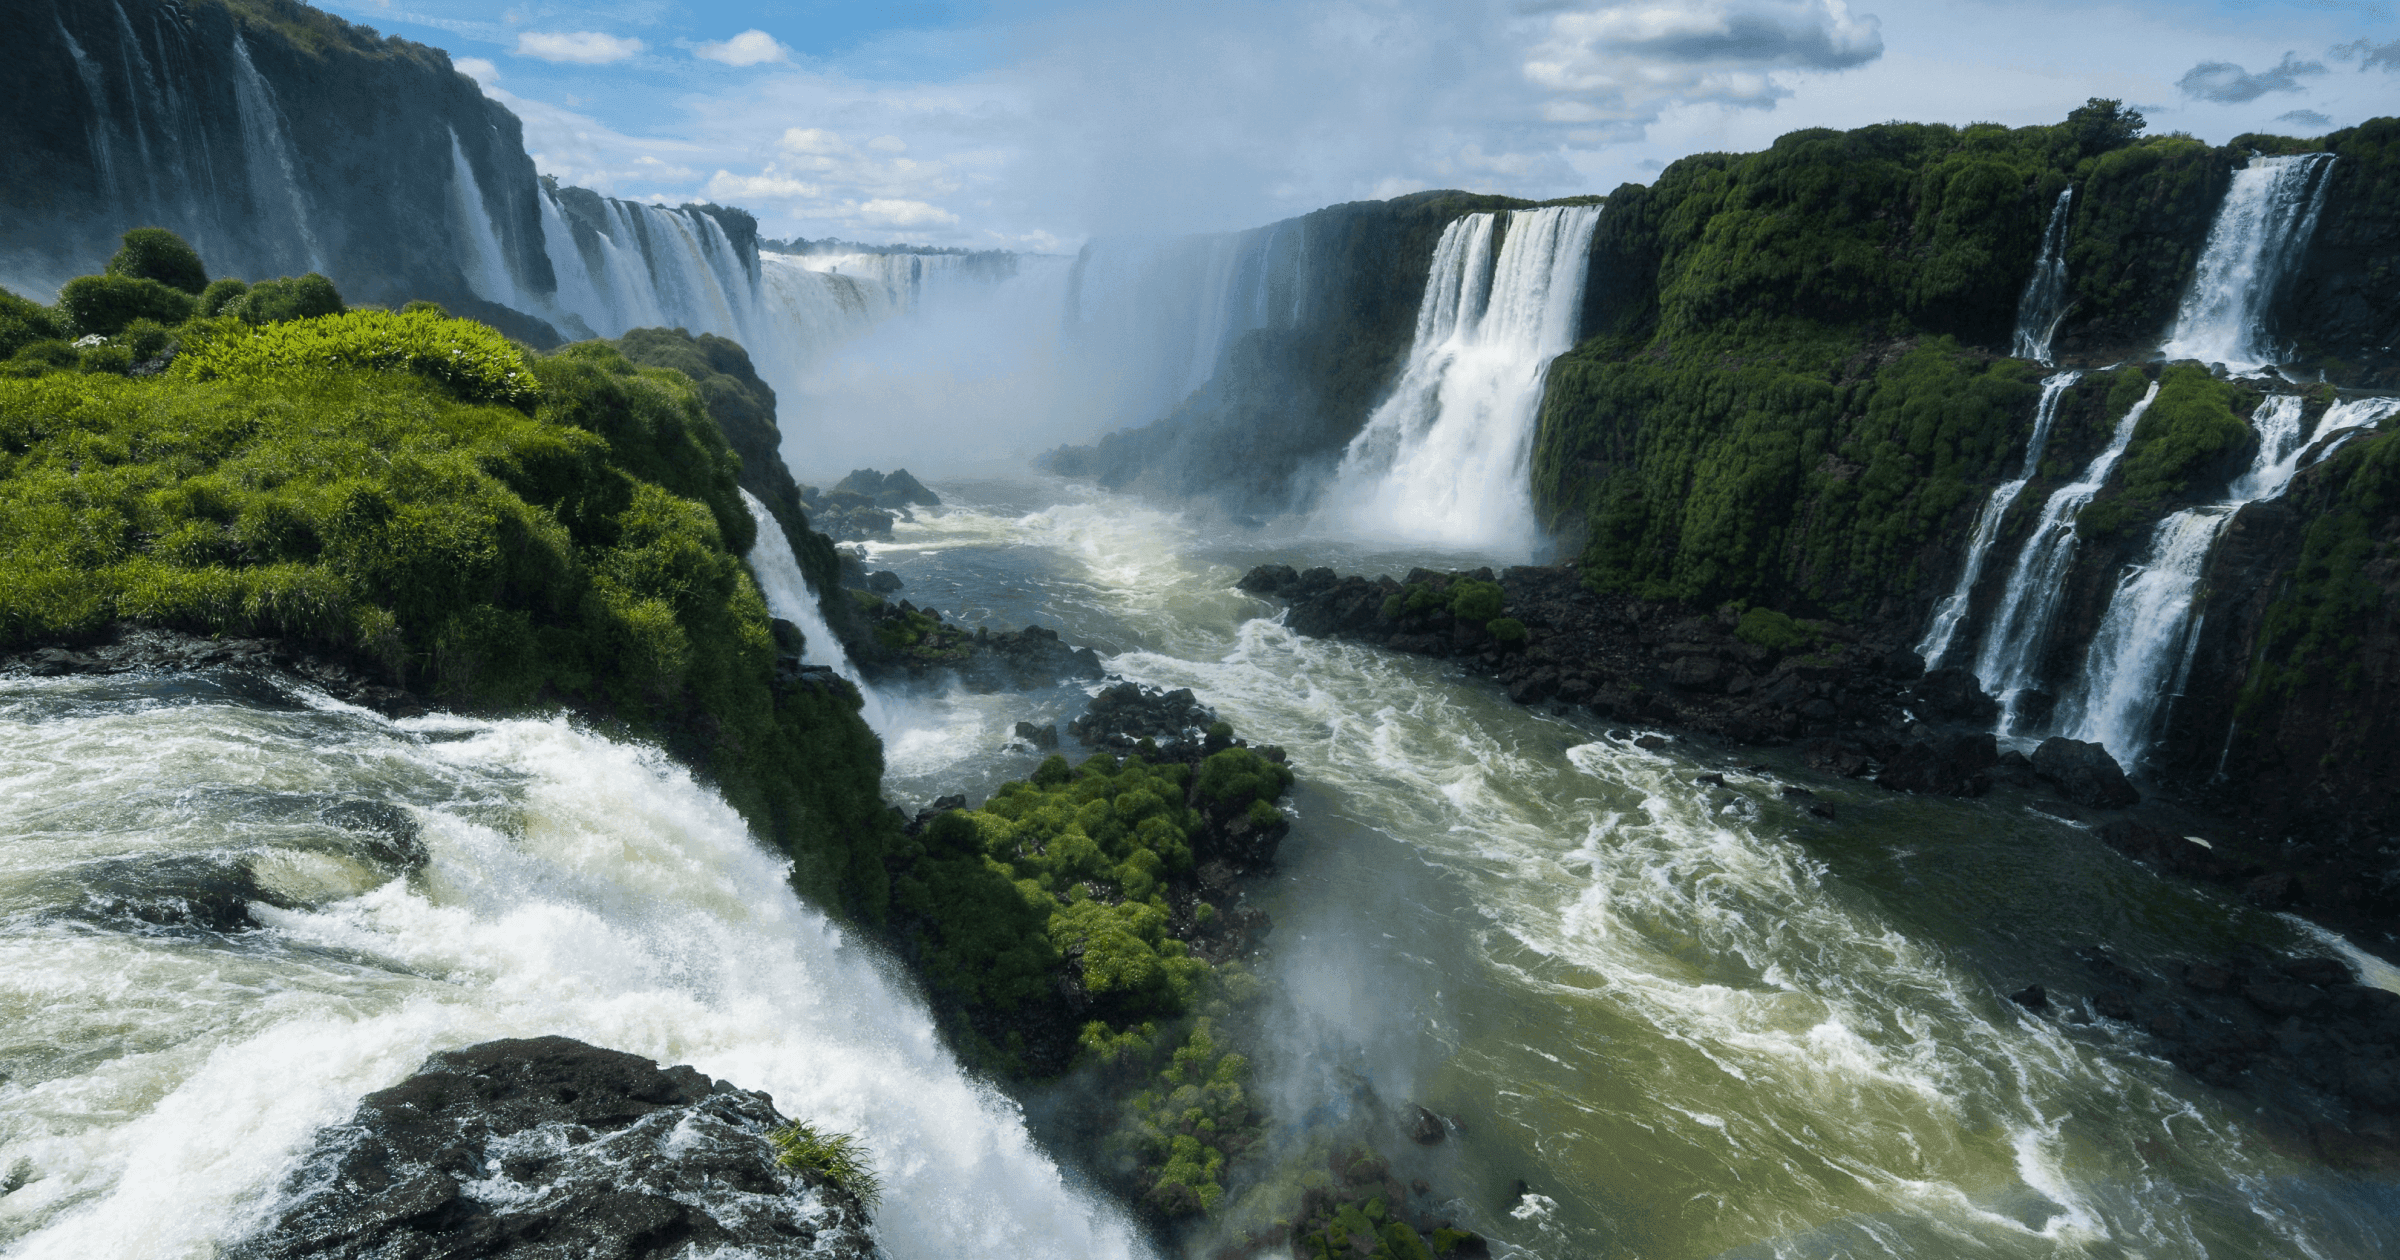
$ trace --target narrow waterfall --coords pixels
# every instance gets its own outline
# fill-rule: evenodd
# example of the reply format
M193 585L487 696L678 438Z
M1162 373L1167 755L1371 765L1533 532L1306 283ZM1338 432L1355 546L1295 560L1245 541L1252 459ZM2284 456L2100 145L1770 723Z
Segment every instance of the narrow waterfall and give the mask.
M2233 483L2225 500L2174 513L2156 526L2144 559L2121 578L2099 628L2088 647L2075 690L2064 699L2052 724L2064 735L2102 744L2127 767L2137 763L2154 739L2169 704L2186 683L2200 628L2198 600L2201 579L2216 539L2244 505L2280 495L2300 470L2400 407L2400 399L2353 400L2329 410L2319 425L2320 439L2311 444L2302 426L2303 400L2294 394L2266 399L2251 421L2261 442L2251 467Z
M2276 361L2284 352L2265 323L2273 301L2316 228L2333 154L2309 154L2255 158L2234 176L2217 213L2191 282L2160 355L2167 359L2194 359L2238 369L2256 369Z
M746 489L741 496L757 528L756 540L746 559L773 616L798 626L806 640L802 659L806 664L824 666L857 686L866 702L864 716L879 733L888 731L886 707L877 692L861 676L822 614L821 606L775 516Z
M1995 488L1976 520L1964 564L1953 591L1937 605L1933 621L1917 650L1927 669L1937 668L1969 606L1975 585L1979 581L1998 532L2011 506L2037 473L2059 405L2066 394L2082 374L2078 371L2065 371L2045 378L2021 471L2016 478Z
M1437 245L1411 348L1400 382L1345 452L1320 517L1348 532L1474 550L1523 554L1539 533L1531 498L1529 460L1547 365L1574 341L1599 207L1575 206L1510 212L1496 260L1492 246L1500 215L1473 214L1449 224Z
M433 1052L504 1037L567 1036L700 1070L771 1094L782 1112L859 1136L885 1190L874 1227L881 1254L900 1260L969 1256L1067 1256L1122 1260L1150 1253L1119 1213L1075 1189L1031 1138L1016 1106L960 1068L920 1001L877 956L792 892L789 860L761 845L726 801L654 748L611 741L563 718L490 721L434 716L395 723L305 694L260 700L257 682L181 674L172 679L0 679L1 833L12 837L10 877L0 883L0 998L12 1020L5 1236L11 1257L211 1257L255 1226L322 1126L343 1123L363 1094L395 1085ZM107 907L144 882L228 891L258 926L228 933L153 925ZM363 808L400 821L423 846L415 869L343 818Z
M2064 251L2073 188L2070 184L2057 198L2045 232L2035 270L2020 300L2012 353L2018 357L2030 358L2047 365L2051 362L2051 341L2069 303Z
M2159 392L2155 380L2113 431L2109 446L2088 464L2076 481L2052 493L2017 559L1973 669L1985 690L1999 696L2004 707L1998 730L2003 737L2014 735L2020 693L2036 685L2042 653L2047 643L2062 584L2072 564L2076 546L2075 516L2100 490L2123 455L2140 420Z
M484 300L520 309L533 307L522 297L477 179L454 130L448 130L452 160L451 211L456 219L452 238L466 242L465 257L458 260L470 286Z
M235 87L244 142L244 162L248 175L254 211L274 225L274 233L287 233L302 246L302 258L285 264L295 270L324 270L322 250L310 226L313 214L298 178L296 157L271 86L257 69L242 38L237 34L232 43L236 64Z

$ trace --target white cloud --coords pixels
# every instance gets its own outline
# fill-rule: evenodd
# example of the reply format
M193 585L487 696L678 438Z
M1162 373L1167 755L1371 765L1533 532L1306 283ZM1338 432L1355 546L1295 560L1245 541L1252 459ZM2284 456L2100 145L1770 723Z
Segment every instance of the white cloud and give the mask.
M474 57L462 57L453 59L452 65L455 70L474 79L480 84L487 86L499 80L501 76L495 63L487 59Z
M619 37L597 32L584 31L557 33L521 32L514 50L516 54L548 61L593 65L609 64L640 54L646 46L640 39Z
M859 216L863 221L880 226L906 228L939 225L943 227L959 223L959 216L921 201L898 199L872 199L858 206Z
M894 153L905 152L908 146L906 142L898 137L890 135L882 135L868 142L867 147L879 151Z
M1852 15L1843 0L1690 0L1672 5L1651 1L1561 12L1550 19L1545 37L1526 54L1521 68L1526 82L1557 95L1542 106L1545 120L1583 125L1612 124L1630 137L1673 105L1705 102L1753 108L1768 107L1790 91L1771 78L1770 71L1838 71L1862 66L1885 51L1878 17Z
M780 147L791 153L813 155L836 155L850 153L851 147L834 133L820 128L791 128L786 130L778 142Z
M732 66L743 67L789 60L789 50L763 30L751 29L725 40L698 44L693 50L695 56L716 61Z

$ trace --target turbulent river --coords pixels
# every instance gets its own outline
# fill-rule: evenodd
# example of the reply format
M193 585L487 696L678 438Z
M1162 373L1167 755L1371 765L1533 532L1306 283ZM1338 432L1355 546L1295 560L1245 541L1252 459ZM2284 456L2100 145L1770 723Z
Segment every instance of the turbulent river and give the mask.
M1382 573L1443 560L1209 529L1096 491L1023 480L936 483L947 500L870 553L906 580L905 596L971 625L1051 624L1132 680L1191 688L1253 740L1288 748L1301 780L1280 872L1250 894L1272 916L1261 1083L1288 1157L1381 1104L1421 1103L1459 1122L1454 1138L1418 1157L1454 1216L1536 1257L2373 1256L2400 1250L2400 1192L2289 1155L2274 1133L2106 1025L2026 1014L2001 995L2027 982L2084 992L2078 948L2101 944L2132 963L2221 951L2238 940L2312 948L2303 927L2152 876L2003 790L1979 801L1915 798L1813 777L1775 756L1636 746L1606 725L1524 709L1442 663L1296 636L1233 582L1250 565L1276 560ZM1143 1255L1146 1244L1038 1146L1043 1096L1010 1102L957 1069L904 982L790 891L729 808L662 757L553 720L390 719L229 678L0 680L0 1198L0 1248L13 1256L202 1256L251 1227L313 1133L438 1050L507 1035L568 1034L771 1091L781 1109L863 1132L888 1183L878 1233L893 1257ZM1072 717L1082 689L1025 694L886 693L887 789L905 807L1024 776L1036 754L1003 748L1014 722ZM249 880L258 930L230 934L145 923L120 890L181 879L222 887ZM1820 822L1778 795L1787 781L1811 786L1839 817Z

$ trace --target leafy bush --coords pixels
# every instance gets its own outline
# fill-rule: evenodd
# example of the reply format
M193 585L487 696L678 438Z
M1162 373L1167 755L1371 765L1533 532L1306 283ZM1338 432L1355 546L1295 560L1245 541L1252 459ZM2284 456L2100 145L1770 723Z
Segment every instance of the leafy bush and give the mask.
M237 278L226 277L211 282L199 296L196 315L201 318L214 318L227 313L226 308L249 292L249 284Z
M239 318L253 325L314 318L344 313L346 307L331 281L314 272L302 276L265 280L250 286L244 294L225 303L219 313Z
M194 296L201 295L210 284L205 269L196 251L178 235L163 228L135 228L123 235L121 247L105 267L108 275L152 280Z
M0 289L0 359L13 358L25 347L38 342L67 340L70 330L68 324L52 309L33 302L5 289Z
M2133 521L2155 518L2170 502L2221 486L2254 447L2255 437L2237 408L2246 410L2259 402L2258 392L2217 378L2195 362L2170 365L2160 376L2158 393L2139 421L2121 467L2121 482L2084 509L2077 524L2082 531L2096 535L2111 533Z
M464 403L498 403L529 411L540 395L536 380L519 350L498 332L476 322L443 318L427 312L408 314L365 309L337 316L257 326L223 318L198 327L186 340L173 371L196 381L221 379L290 383L327 372L358 370L413 373L431 379Z
M1515 647L1525 643L1529 633L1522 622L1514 618L1495 618L1486 624L1486 629L1498 643L1505 647Z
M1223 1199L1225 1165L1259 1143L1264 1129L1245 1091L1251 1067L1246 1057L1219 1047L1211 1020L1200 1019L1145 1088L1126 1102L1123 1123L1108 1144L1136 1166L1137 1186L1146 1205L1170 1218L1212 1211Z
M1745 642L1780 653L1803 651L1813 646L1818 638L1817 634L1785 614L1766 608L1752 608L1743 613L1734 631L1735 637Z
M193 317L196 304L193 296L152 279L115 275L98 275L73 278L62 288L59 306L75 334L113 336L137 319L149 319L170 327L181 324Z
M824 1176L851 1194L870 1212L880 1204L882 1189L880 1178L869 1163L869 1154L862 1141L852 1134L819 1130L805 1122L797 1120L769 1134L769 1139L778 1149L778 1162L785 1167L807 1169Z
M1448 605L1452 614L1461 620L1479 624L1486 623L1500 614L1504 605L1504 592L1497 583L1469 580L1455 583L1449 588Z

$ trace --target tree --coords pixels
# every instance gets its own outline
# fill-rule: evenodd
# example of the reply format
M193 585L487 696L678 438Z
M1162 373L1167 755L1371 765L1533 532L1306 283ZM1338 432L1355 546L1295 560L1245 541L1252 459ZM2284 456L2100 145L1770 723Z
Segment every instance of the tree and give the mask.
M2146 126L2146 120L2140 112L2125 108L2119 99L2089 98L2085 105L2071 111L2063 126L2085 156L2095 155L2130 145L2138 139Z
M135 228L123 235L121 248L106 265L106 274L155 281L194 296L201 294L208 284L208 276L197 252L177 234L161 227Z

